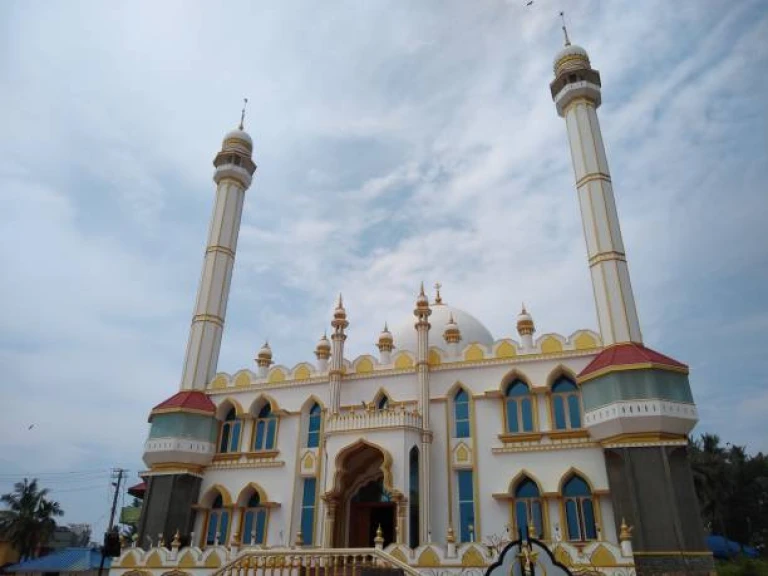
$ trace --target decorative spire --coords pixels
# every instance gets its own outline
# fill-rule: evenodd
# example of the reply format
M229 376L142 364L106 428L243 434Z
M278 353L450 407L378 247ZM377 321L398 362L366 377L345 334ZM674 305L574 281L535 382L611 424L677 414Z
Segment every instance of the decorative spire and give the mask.
M380 334L378 339L377 346L380 352L391 352L394 347L393 344L393 337L391 333L388 329L387 323L385 322L383 330Z
M535 331L535 326L532 317L528 312L525 307L524 303L523 303L521 312L518 316L517 323L517 330L521 337L522 336L532 335Z
M258 367L268 368L272 363L272 352L267 339L261 349L258 351L256 360Z
M567 47L571 45L568 34L567 30L566 23L563 10L559 12L562 22L562 28L564 35L564 45Z
M449 315L449 319L446 325L443 333L443 337L447 344L452 344L459 343L461 340L461 335L459 327L455 320L451 312Z
M335 329L335 333L339 333L343 334L343 330L349 325L347 318L346 311L343 304L343 298L341 292L339 294L331 325Z
M442 298L440 292L442 285L440 282L435 282L434 287L436 291L435 302L433 302L437 305L442 304Z
M241 117L240 122L238 128L240 131L244 130L244 120L246 111L246 107L248 102L248 98L244 98L243 100L244 102L243 107L241 113Z
M622 518L622 523L621 521L619 540L622 542L631 540L632 533L633 527L628 526L624 518Z

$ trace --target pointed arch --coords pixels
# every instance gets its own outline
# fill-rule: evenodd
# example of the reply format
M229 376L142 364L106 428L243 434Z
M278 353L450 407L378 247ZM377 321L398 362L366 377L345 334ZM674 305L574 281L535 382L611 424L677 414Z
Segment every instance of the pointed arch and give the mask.
M577 373L563 363L559 363L548 373L546 380L546 387L550 390L558 378L565 377L571 380L578 385L577 382Z
M544 498L544 492L540 481L532 474L526 470L522 470L511 480L508 488L511 499L510 515L512 528L512 533L516 536L522 533L538 538L545 534L548 516ZM529 534L531 525L535 533Z
M259 413L265 404L269 404L272 412L275 413L282 411L274 397L266 393L262 393L253 400L248 411L251 416L257 417Z
M498 390L505 395L507 386L512 382L516 380L520 380L524 383L531 389L534 387L529 376L524 372L518 368L515 367L508 371L500 380Z
M594 485L587 475L579 469L573 466L571 466L561 477L558 486L558 492L562 495L565 484L574 477L580 477L587 485L591 493L594 494L596 490Z
M598 526L601 521L599 502L593 485L587 475L572 466L561 478L559 490L561 517L564 521L566 538L570 541L582 542L596 540L598 536Z
M325 407L321 400L315 395L310 395L301 407L301 428L302 446L306 448L319 448L325 411Z
M216 408L215 416L217 420L221 421L225 420L230 410L234 408L235 413L238 417L242 417L247 414L240 403L236 400L228 396L219 403Z
M447 396L451 426L452 438L471 438L473 426L473 399L471 390L458 380L447 392Z
M373 399L374 407L379 410L389 408L393 406L393 400L391 395L383 386L375 394Z
M199 500L199 505L204 508L210 508L214 502L217 496L221 496L222 502L224 506L232 506L233 502L231 495L225 486L217 483L209 487L203 494Z
M541 482L537 477L526 469L521 469L510 481L508 487L508 491L510 494L514 494L515 489L521 481L528 479L535 483L541 493L544 494L545 491Z
M393 459L389 451L377 444L369 441L363 438L359 439L343 448L335 457L334 492L340 494L343 489L343 481L342 477L346 471L345 464L348 457L356 452L368 448L372 448L382 454L382 462L380 469L383 475L383 483L384 489L388 492L393 493L397 492L393 484L392 465Z
M255 494L257 494L260 502L265 503L268 501L267 495L261 486L254 482L250 482L243 487L238 495L236 502L236 506L241 507L246 507L250 498Z

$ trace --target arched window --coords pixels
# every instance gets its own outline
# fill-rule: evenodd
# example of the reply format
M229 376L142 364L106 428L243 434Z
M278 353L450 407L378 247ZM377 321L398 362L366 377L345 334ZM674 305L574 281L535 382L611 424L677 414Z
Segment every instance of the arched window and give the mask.
M597 533L594 507L590 488L584 479L574 474L563 487L563 494L566 518L567 539L571 541L583 541L596 539Z
M510 383L507 387L505 396L506 428L507 433L531 432L534 428L533 411L533 405L532 400L528 386L522 381L518 379Z
M254 451L274 450L275 446L277 423L277 417L272 412L271 405L268 403L262 407L254 424L255 428L254 441Z
M302 505L301 509L300 522L303 543L308 545L312 545L314 541L314 522L315 508L316 478L305 478L303 482Z
M315 448L319 446L321 424L322 420L322 411L318 403L314 403L309 412L307 440L306 446L309 448Z
M566 377L559 377L552 386L552 396L554 423L555 429L559 430L576 429L581 428L581 410L579 389L573 381Z
M217 544L224 545L228 544L227 540L229 525L229 511L224 508L221 494L218 494L214 501L208 514L208 520L206 534L206 545L212 545Z
M540 538L544 531L543 524L543 507L540 492L536 483L529 478L525 477L517 485L514 490L514 516L516 529L515 536L519 536L521 529L524 535L528 533L528 528L532 520L535 533L529 535L536 538Z
M467 392L463 389L459 389L454 396L454 418L455 438L466 438L470 437L470 419L469 398Z
M242 536L243 542L253 545L265 543L265 534L267 515L267 508L261 505L260 498L258 492L254 492L248 501L247 506L243 511L243 532Z
M237 452L239 448L241 428L241 421L237 417L235 409L231 407L225 418L221 425L219 448L219 453L228 453Z
M419 478L419 449L415 446L410 450L409 457L409 544L412 549L418 547L420 539L419 528L419 515L420 517L419 504L420 487Z
M386 410L389 406L389 399L387 395L383 393L377 402L376 405L377 410Z

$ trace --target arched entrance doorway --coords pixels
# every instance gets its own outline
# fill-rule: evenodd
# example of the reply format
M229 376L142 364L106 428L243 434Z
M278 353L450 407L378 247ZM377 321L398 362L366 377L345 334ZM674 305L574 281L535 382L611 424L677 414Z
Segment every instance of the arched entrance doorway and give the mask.
M398 511L404 503L403 494L392 488L391 458L383 449L362 440L340 452L336 460L336 471L333 491L326 497L333 520L333 547L373 547L377 529L381 527L385 546L397 540Z

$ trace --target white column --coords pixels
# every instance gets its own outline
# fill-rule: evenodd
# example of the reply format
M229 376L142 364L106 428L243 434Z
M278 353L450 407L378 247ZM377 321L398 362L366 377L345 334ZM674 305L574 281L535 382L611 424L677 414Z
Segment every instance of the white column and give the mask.
M346 339L345 328L349 325L346 316L346 312L343 306L342 297L340 293L332 324L333 332L331 336L332 346L331 364L329 372L330 396L330 408L332 414L338 414L340 409L340 403L341 383L343 372L343 356L344 342Z
M418 383L419 395L418 399L420 412L422 417L422 424L419 480L420 486L420 500L419 504L420 522L420 540L422 544L429 542L431 529L430 467L432 435L430 424L430 399L428 351L429 347L428 339L430 326L428 319L431 311L422 287L414 313L417 319L415 326L417 331L417 351L416 368Z
M566 106L564 110L586 242L599 323L604 345L629 341L641 343L642 338L627 265L607 160L594 101L588 98L577 98Z

